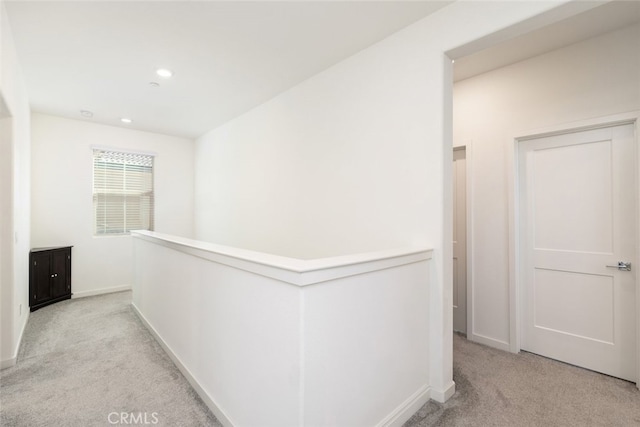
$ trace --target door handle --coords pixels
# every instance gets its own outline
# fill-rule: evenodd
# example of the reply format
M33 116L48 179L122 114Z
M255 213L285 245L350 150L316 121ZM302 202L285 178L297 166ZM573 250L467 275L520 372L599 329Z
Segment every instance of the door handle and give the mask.
M617 268L618 270L625 271L631 271L631 263L629 262L619 261L617 265L608 265L605 267L610 268Z

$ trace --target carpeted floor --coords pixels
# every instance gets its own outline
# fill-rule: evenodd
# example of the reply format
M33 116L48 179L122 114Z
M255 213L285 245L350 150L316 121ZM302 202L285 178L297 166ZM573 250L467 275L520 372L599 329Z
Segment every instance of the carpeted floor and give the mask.
M16 366L0 372L0 426L99 426L144 424L162 426L221 426L132 311L130 291L62 302L31 313ZM454 377L457 393L444 404L429 401L406 423L405 427L442 426L640 426L640 392L633 384L527 353L515 355L476 344L454 335Z
M0 372L0 426L108 426L117 421L117 425L145 423L160 426L221 426L190 385L135 315L130 305L131 291L65 301L31 312L16 365Z
M640 392L634 384L529 353L513 354L471 342L458 335L454 335L454 378L457 393L444 404L431 401L425 404L403 427L448 426L555 426L640 426Z

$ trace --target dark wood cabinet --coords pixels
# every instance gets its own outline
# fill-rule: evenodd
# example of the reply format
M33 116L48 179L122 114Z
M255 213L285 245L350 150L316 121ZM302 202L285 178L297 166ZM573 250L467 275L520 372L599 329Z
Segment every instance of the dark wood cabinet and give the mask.
M71 298L71 246L62 246L64 247L36 248L30 251L30 274L29 278L30 302L31 312L37 309L56 302Z

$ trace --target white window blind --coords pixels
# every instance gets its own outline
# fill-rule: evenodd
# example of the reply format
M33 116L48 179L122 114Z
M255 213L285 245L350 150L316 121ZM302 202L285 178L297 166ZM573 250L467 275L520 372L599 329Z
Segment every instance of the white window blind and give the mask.
M93 149L93 168L94 172L93 191L94 222L96 235L107 235L128 234L129 231L138 229L153 230L154 224L153 160L153 156L141 154L110 151Z

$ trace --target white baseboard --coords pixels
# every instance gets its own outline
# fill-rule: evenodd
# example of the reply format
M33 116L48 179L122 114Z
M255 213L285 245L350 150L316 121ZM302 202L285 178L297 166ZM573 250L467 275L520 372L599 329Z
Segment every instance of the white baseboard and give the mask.
M378 423L376 427L397 427L401 426L429 400L431 395L431 390L429 386L424 385L419 389L405 401L380 422Z
M226 414L219 407L198 382L187 368L148 321L133 302L131 304L135 313L136 313L142 322L172 360L176 366L182 373L200 397L222 425L226 427L233 427L234 425Z
M467 335L467 339L471 341L509 352L511 351L509 343L499 340L481 335L472 333Z
M11 357L11 358L0 361L0 370L12 367L13 366L15 366L17 358L18 357Z
M23 324L16 347L14 350L13 356L9 359L4 360L0 361L0 370L11 367L16 365L17 359L21 344L29 317L30 311L26 311L26 318Z
M430 398L438 402L443 403L447 401L455 392L455 383L451 380L444 388L443 390L437 390L431 387L431 391Z
M87 291L73 292L72 299L80 298L99 295L118 292L127 291L132 289L131 285L124 285L120 286L91 290Z

